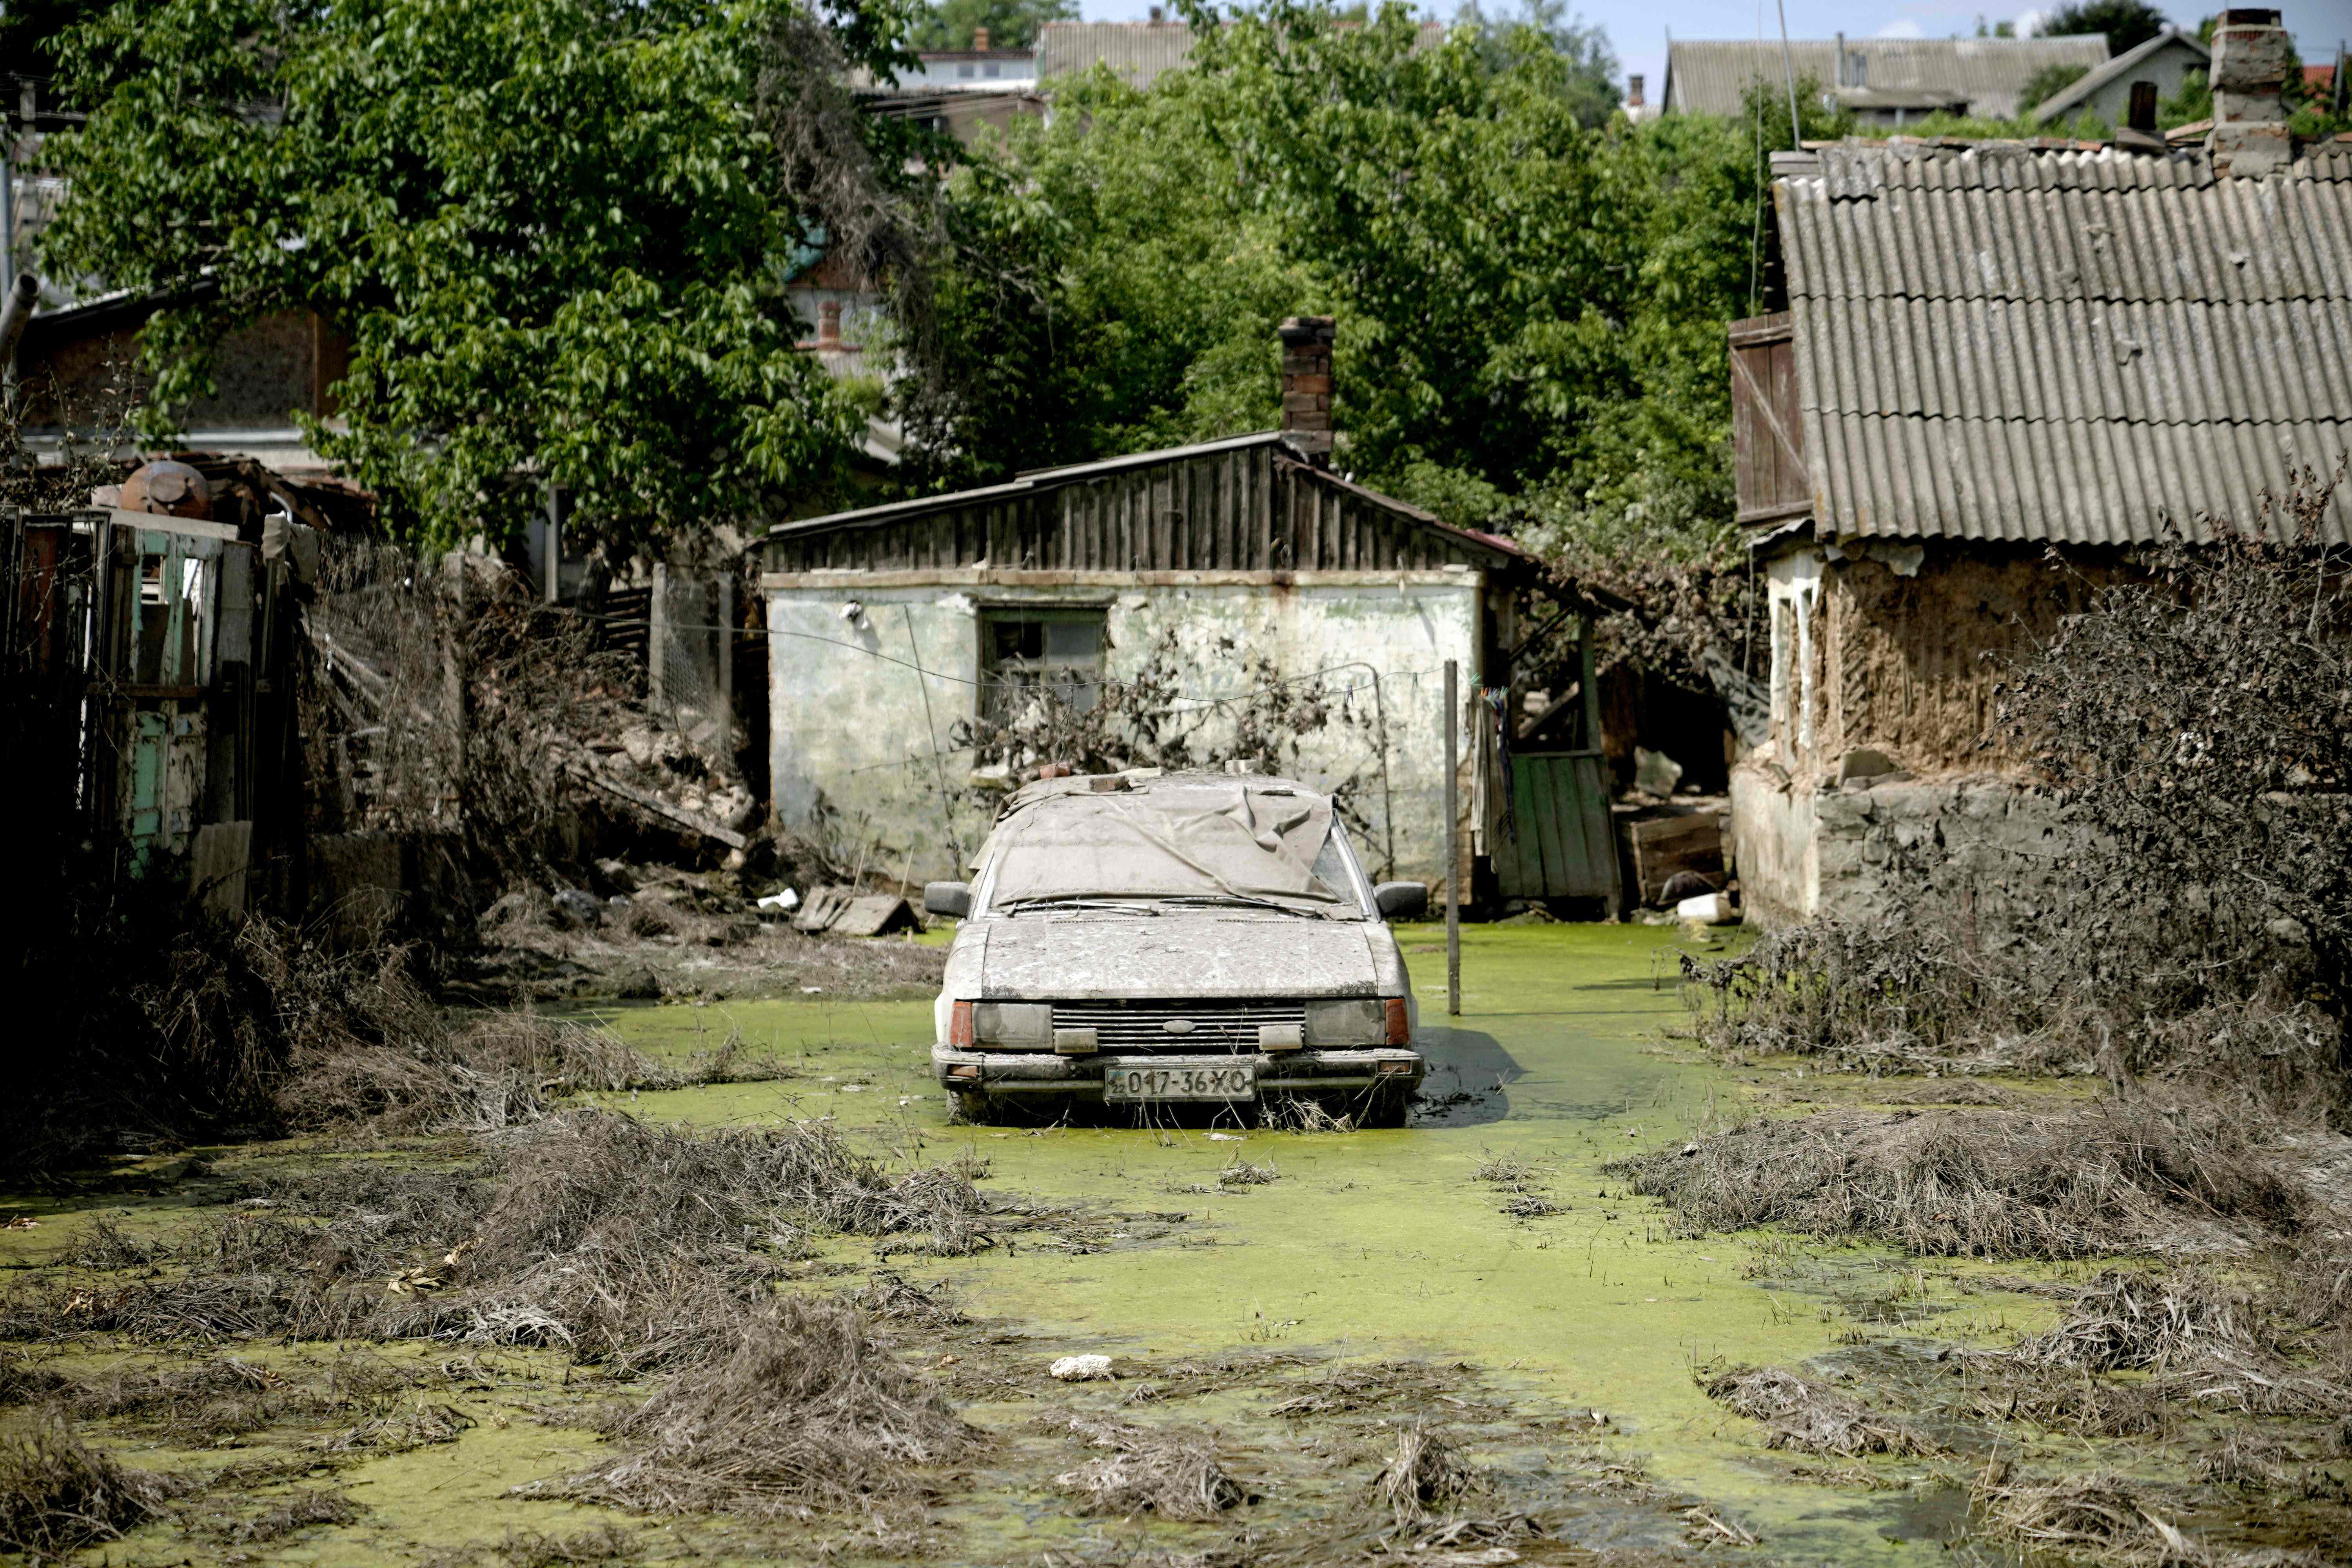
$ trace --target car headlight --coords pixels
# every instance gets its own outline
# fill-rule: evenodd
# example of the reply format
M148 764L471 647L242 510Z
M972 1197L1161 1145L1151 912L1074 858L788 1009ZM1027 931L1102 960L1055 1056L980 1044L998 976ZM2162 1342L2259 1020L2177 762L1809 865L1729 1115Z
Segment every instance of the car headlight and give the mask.
M1384 1002L1378 998L1343 999L1308 1003L1305 1011L1305 1038L1308 1047L1362 1047L1384 1044L1386 1036Z
M974 1009L975 1037L978 1044L1001 1049L1050 1049L1054 1045L1051 1005L1045 1004L1000 1003L982 1002Z

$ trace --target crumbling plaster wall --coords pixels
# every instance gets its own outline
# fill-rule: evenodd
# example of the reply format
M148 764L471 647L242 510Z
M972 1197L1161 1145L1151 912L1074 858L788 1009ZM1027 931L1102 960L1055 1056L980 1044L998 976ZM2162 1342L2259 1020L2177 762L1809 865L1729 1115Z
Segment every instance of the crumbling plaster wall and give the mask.
M774 574L765 579L772 670L772 788L777 821L789 830L823 832L842 842L881 842L877 863L918 880L957 876L989 828L993 806L969 784L973 757L950 741L957 723L976 714L982 607L1024 605L1102 607L1107 616L1106 679L1132 679L1171 629L1184 657L1183 695L1205 705L1243 695L1255 681L1249 658L1270 657L1285 679L1312 678L1347 715L1298 740L1301 782L1341 791L1368 873L1438 883L1444 860L1442 674L1445 659L1459 660L1465 697L1477 679L1485 583L1479 573L1304 574L1285 583L1260 574L1188 574L1140 584L1133 574L1001 574L953 572L929 583L864 583L853 573ZM1471 803L1468 735L1461 738L1463 813Z
M2012 742L1996 732L1997 688L2005 668L2054 633L2061 617L2080 608L2094 587L2123 568L2112 556L2051 561L2042 547L1853 541L1791 547L1767 564L1773 674L1771 738L1733 769L1731 826L1742 890L1751 920L1768 925L1866 911L1895 880L1916 881L1934 868L1955 899L1994 921L2045 881L2033 868L2055 854L2065 831L2052 803L2026 777Z

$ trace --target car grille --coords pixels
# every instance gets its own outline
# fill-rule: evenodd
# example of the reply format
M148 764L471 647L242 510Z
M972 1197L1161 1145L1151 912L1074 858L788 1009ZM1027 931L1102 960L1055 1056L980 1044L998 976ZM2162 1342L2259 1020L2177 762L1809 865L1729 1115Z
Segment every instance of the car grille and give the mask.
M1233 1000L1175 999L1171 1000L1053 1002L1054 1027L1096 1029L1098 1049L1108 1052L1174 1053L1255 1051L1261 1026L1304 1026L1305 1003L1297 999ZM1195 1027L1189 1033L1170 1033L1163 1026L1171 1019L1190 1020Z

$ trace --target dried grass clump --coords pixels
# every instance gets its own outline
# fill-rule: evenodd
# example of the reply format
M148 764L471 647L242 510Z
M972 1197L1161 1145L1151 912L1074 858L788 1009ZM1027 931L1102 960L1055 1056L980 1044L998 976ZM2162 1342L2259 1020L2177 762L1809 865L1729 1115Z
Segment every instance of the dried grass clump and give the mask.
M1223 1470L1209 1440L1194 1436L1160 1432L1101 1417L1066 1414L1041 1419L1041 1425L1061 1430L1111 1453L1055 1477L1056 1486L1079 1495L1083 1512L1131 1517L1148 1511L1170 1521L1205 1522L1247 1500L1245 1489Z
M1245 1162L1237 1153L1228 1164L1220 1170L1217 1179L1219 1186L1246 1186L1269 1184L1280 1180L1280 1173L1271 1162L1262 1165Z
M1971 1491L1982 1534L2035 1552L2051 1552L2107 1563L2217 1566L2246 1560L2213 1550L2190 1538L2153 1510L2149 1500L2126 1479L2107 1473L2069 1475L2053 1480L2013 1479L1997 1470L1981 1477Z
M563 1483L563 1495L646 1512L716 1510L805 1520L817 1509L845 1510L902 1495L913 1485L908 1468L955 1458L980 1436L958 1417L941 1394L898 1363L871 1333L863 1314L836 1303L785 1296L757 1316L746 1314L733 1352L685 1372L647 1401L602 1422L602 1431L624 1450L622 1458Z
M1843 1394L1816 1380L1802 1378L1784 1369L1739 1366L1702 1372L1699 1382L1707 1395L1744 1416L1770 1425L1767 1447L1848 1458L1867 1454L1907 1456L1938 1452L1938 1447L1905 1423L1875 1414Z
M2107 1269L2078 1292L2065 1320L2053 1330L2020 1342L2010 1354L2029 1363L2078 1371L2161 1370L2206 1359L2218 1351L2256 1351L2252 1301L2242 1293L2228 1290L2209 1276L2194 1270L2178 1270L2161 1277Z
M1474 1179L1519 1189L1537 1180L1539 1174L1539 1167L1518 1157L1514 1151L1497 1154L1486 1153L1474 1172Z
M640 1550L625 1532L609 1524L593 1530L562 1537L528 1531L509 1531L499 1546L497 1553L514 1568L572 1568L577 1565L625 1563L638 1555Z
M253 1516L222 1523L208 1532L227 1545L247 1545L277 1542L301 1530L318 1526L341 1526L354 1522L366 1511L363 1506L342 1491L322 1488L299 1490Z
M299 1127L364 1126L381 1134L495 1131L535 1121L548 1113L555 1098L585 1090L668 1087L671 1077L607 1031L558 1024L524 1013L500 1013L457 1030L439 1021L378 1044L298 1049L278 1099L289 1124Z
M1391 1511L1398 1530L1410 1530L1439 1515L1456 1512L1465 1499L1486 1487L1486 1480L1464 1457L1446 1435L1417 1421L1399 1429L1395 1449L1373 1484L1378 1498Z
M0 1441L0 1552L20 1552L36 1561L58 1557L91 1543L120 1539L127 1531L163 1513L170 1500L186 1489L180 1479L129 1468L86 1446L60 1422L52 1420L26 1435Z
M2169 1114L2137 1100L2097 1103L2063 1115L2038 1116L1996 1111L1826 1112L1799 1119L1755 1121L1682 1151L1663 1151L1613 1163L1636 1193L1664 1198L1692 1228L1727 1231L1774 1224L1817 1236L1869 1236L1924 1255L2058 1258L2176 1248L2186 1221L2243 1231L2294 1232L2310 1204L2306 1193L2251 1144L2237 1123L2207 1110Z
M387 1454L406 1452L418 1447L456 1442L463 1434L479 1424L472 1417L446 1403L419 1402L414 1408L375 1417L320 1441L316 1447L326 1454L367 1451Z

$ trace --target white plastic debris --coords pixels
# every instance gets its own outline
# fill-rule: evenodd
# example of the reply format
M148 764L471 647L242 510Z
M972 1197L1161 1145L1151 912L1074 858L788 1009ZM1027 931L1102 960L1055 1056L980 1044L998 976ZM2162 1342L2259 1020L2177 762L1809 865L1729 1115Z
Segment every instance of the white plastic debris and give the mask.
M1722 893L1708 893L1681 900L1676 906L1675 912L1678 918L1706 924L1735 923L1740 920L1739 911L1728 895Z
M1225 1142L1241 1142L1245 1141L1244 1136L1219 1131L1212 1131L1207 1134L1208 1141Z
M788 887L778 892L758 900L755 906L760 910L788 913L797 909L801 901L800 896L796 890Z
M1057 1380L1068 1382L1097 1381L1109 1379L1114 1376L1111 1358L1099 1354L1082 1354L1059 1358L1051 1363L1048 1373Z

